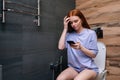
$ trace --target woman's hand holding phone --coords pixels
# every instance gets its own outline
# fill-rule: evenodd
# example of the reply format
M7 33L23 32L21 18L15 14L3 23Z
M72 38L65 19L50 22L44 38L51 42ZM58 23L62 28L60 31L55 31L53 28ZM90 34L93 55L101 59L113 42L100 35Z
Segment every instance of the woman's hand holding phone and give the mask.
M72 48L80 50L81 49L81 45L80 42L75 42L77 43L71 43L70 45Z

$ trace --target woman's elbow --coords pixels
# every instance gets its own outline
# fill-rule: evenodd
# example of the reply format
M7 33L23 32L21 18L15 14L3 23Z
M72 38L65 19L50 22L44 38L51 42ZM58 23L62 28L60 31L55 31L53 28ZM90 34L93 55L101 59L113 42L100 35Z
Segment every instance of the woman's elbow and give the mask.
M97 56L94 54L93 53L92 58L95 58Z
M92 51L91 57L94 58L97 56L97 52L96 51Z
M62 46L58 46L59 51L60 50L63 50L65 48Z
M93 53L91 57L94 58L96 57L96 54Z

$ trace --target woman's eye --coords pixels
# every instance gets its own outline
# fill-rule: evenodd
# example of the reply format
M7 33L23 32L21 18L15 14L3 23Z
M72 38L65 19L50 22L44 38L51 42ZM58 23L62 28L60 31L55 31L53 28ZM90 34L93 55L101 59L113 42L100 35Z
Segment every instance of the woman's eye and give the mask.
M72 24L71 20L69 23Z
M77 20L74 21L75 23L79 21Z

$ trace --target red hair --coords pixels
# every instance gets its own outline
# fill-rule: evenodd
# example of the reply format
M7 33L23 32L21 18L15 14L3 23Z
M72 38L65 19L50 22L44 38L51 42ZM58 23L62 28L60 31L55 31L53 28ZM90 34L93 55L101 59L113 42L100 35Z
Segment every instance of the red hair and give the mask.
M69 11L67 15L67 17L76 16L77 16L81 19L82 23L82 25L85 29L86 28L90 29L90 27L86 19L80 10L76 9L72 9L74 10ZM68 32L73 32L74 30L71 26L70 22L69 24L68 22Z

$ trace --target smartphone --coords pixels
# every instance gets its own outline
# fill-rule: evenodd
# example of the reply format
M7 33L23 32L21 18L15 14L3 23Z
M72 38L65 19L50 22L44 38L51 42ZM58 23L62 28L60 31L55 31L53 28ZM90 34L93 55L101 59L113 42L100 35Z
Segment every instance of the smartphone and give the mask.
M68 42L71 46L71 44L75 44L75 42L73 41L67 41L67 44Z

